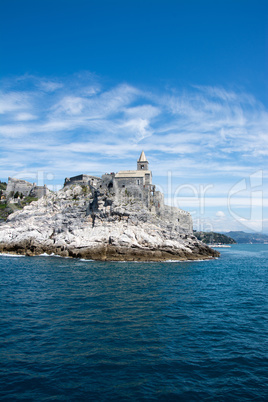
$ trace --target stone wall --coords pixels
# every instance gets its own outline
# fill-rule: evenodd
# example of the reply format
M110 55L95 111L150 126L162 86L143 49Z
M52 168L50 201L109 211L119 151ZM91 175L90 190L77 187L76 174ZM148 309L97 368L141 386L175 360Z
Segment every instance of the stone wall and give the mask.
M102 180L98 177L89 175L82 174L80 175L69 178L65 178L64 186L76 184L85 185L97 186L97 184Z
M97 189L101 190L101 189L113 192L114 184L114 178L115 174L113 173L109 173L111 174L105 173L107 174L102 175L101 179L102 180L97 183Z
M38 186L34 183L31 183L21 179L17 179L9 177L6 191L6 195L9 196L13 193L13 197L18 191L19 195L23 194L24 197L31 196L31 197L40 198L46 195L50 192L46 185L42 186Z
M118 201L133 202L142 201L144 205L150 209L151 205L152 197L151 188L155 186L144 184L144 178L117 178L114 181L114 192L116 196Z
M153 203L156 209L156 211L160 210L164 208L164 194L159 191L156 191L154 192Z
M26 181L25 180L17 179L9 177L7 186L6 191L7 197L12 191L14 195L17 191L20 195L22 193L24 196L28 196L32 188L33 188L33 184Z
M64 187L72 184L89 185L94 198L90 203L87 212L89 214L98 210L99 197L105 194L115 196L116 203L124 205L132 205L133 208L140 203L143 207L148 208L149 212L156 218L160 218L169 223L170 230L175 230L180 233L185 234L193 234L191 215L187 212L177 208L164 205L164 195L159 191L155 191L155 187L152 183L152 176L151 171L139 169L139 163L137 171L121 171L117 173L104 174L101 178L87 175L80 175L65 179Z
M29 194L29 196L37 198L40 198L48 194L50 191L47 187L46 185L42 186L33 186Z

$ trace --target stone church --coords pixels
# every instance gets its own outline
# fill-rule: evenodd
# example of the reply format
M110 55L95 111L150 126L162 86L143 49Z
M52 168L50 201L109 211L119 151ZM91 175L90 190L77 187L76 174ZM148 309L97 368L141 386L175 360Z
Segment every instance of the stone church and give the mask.
M155 187L152 183L152 173L149 169L149 163L143 150L137 162L137 170L132 170L120 171L115 174L113 181L114 189L117 194L124 192L131 197L135 199L143 200L148 207L151 197L155 191Z
M160 191L156 191L155 187L152 183L152 173L149 169L149 163L145 155L143 150L137 162L137 170L123 170L116 173L106 173L100 177L83 174L65 179L64 187L72 185L81 185L87 187L93 196L93 201L89 204L88 213L93 213L98 210L99 201L103 196L107 195L107 199L112 198L119 205L125 206L126 205L132 206L141 210L148 209L156 218L160 218L171 223L168 227L172 228L176 227L179 233L192 233L192 219L189 212L170 206L164 204L164 195ZM6 194L9 194L17 191L25 196L29 195L40 198L47 195L49 191L46 186L36 186L36 184L29 183L22 180L9 178Z
M149 163L143 150L137 162L137 170L125 170L114 173L105 174L100 177L85 175L81 175L65 179L65 186L73 184L80 184L88 186L94 195L94 201L90 204L89 213L92 213L98 209L98 200L99 196L105 194L114 196L116 200L119 204L125 205L134 203L142 209L147 208L155 216L170 222L170 228L176 227L179 233L192 233L192 219L190 213L175 207L169 206L164 204L164 195L160 191L156 191L155 187L152 183L152 173L149 169Z
M152 173L149 169L149 163L143 150L137 162L137 170L124 170L117 173L104 174L101 178L95 176L85 175L81 175L65 179L64 185L79 184L89 185L94 190L107 190L113 193L118 197L127 197L136 200L142 201L147 207L159 206L164 202L160 192L155 192L155 185L152 184Z

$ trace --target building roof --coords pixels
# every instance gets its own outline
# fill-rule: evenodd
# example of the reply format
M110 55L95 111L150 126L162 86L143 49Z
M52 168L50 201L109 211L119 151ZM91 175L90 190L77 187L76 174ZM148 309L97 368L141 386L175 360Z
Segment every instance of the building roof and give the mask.
M146 174L150 174L152 173L148 170L128 170L126 171L119 171L119 172L115 174L115 178L140 178L144 177Z
M138 162L148 162L146 157L144 151L142 151L139 159Z

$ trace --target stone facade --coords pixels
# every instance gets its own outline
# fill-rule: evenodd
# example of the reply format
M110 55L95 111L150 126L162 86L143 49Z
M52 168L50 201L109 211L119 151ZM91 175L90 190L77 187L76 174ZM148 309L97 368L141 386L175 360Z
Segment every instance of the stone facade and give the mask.
M152 173L149 169L149 163L143 151L142 152L137 162L137 170L132 170L120 171L117 173L104 174L101 178L83 174L65 179L64 186L77 184L84 185L88 185L93 190L106 190L115 194L118 198L122 198L126 197L141 201L148 207L154 203L154 199L155 187L152 183ZM157 201L156 205L158 205Z

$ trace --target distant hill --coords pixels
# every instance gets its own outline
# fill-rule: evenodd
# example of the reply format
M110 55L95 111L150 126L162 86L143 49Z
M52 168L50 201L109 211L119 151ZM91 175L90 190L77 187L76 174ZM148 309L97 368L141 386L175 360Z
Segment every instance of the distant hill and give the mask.
M194 234L197 238L199 240L206 244L235 244L236 242L234 239L224 234L217 233L213 232L206 232L198 231L194 231Z
M263 234L259 233L248 233L241 231L231 231L224 234L231 237L238 243L257 243L261 244L266 243L268 244L268 235Z

